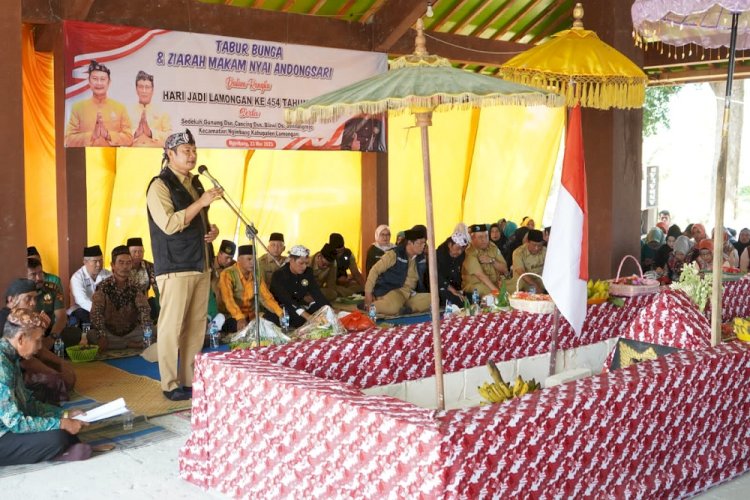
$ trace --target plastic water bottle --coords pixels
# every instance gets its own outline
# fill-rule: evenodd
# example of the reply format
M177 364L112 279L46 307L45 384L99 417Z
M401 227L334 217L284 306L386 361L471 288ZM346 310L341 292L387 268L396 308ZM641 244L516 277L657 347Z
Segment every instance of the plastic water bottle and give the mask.
M480 296L477 288L476 287L473 291L472 296L472 304L476 306L479 306L480 300Z
M219 328L215 323L211 322L209 333L210 345L211 348L219 348Z
M60 337L58 337L55 341L53 346L54 354L61 358L65 358L65 347L64 343Z
M144 324L143 335L143 345L144 349L145 349L151 346L153 341L153 333L151 323Z
M282 314L280 318L280 326L282 330L283 333L288 333L289 327L289 316L285 308L286 307L282 307Z
M452 304L450 300L446 300L443 317L444 320L449 319L452 314Z
M536 294L537 292L537 291L536 287L532 285L533 286L529 286L527 291L528 291L529 294Z
M372 303L369 307L368 311L368 315L369 319L373 322L371 323L376 324L377 314L376 306Z

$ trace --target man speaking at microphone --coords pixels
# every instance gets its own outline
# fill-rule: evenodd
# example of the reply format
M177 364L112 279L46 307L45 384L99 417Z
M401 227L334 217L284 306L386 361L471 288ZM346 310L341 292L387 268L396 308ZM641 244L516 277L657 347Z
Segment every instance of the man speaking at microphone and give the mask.
M154 260L154 270L160 294L159 335L157 344L161 387L166 398L174 401L191 399L194 357L202 348L205 333L210 279L211 243L218 235L218 227L209 223L207 209L212 202L222 197L223 191L219 188L204 190L198 178L189 172L196 167L197 155L195 140L187 128L184 133L173 134L166 138L160 174L151 180L147 192L148 219Z

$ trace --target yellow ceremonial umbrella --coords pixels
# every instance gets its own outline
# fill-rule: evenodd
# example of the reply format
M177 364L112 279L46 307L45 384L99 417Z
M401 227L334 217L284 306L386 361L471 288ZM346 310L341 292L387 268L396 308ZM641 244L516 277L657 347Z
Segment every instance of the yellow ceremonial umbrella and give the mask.
M564 96L568 107L572 107L577 104L586 107L606 110L612 108L624 109L639 108L644 105L647 76L638 66L620 52L599 39L596 33L583 28L583 5L577 2L573 12L574 22L572 29L555 33L550 40L516 56L500 67L504 79L547 90L551 90Z
M501 73L505 79L534 87L551 90L565 97L567 106L572 108L579 106L607 110L611 108L628 109L642 107L645 100L645 90L648 79L642 69L621 53L601 40L595 32L584 29L582 20L584 13L582 3L576 3L573 12L574 21L572 29L555 33L551 39L516 56L501 66ZM585 311L586 290L574 284L582 278L587 280L587 273L581 275L577 262L572 262L567 268L569 274L557 277L548 290L554 301L564 305L563 314L570 320L581 307ZM556 371L557 338L560 310L556 308L551 339L549 375L554 375ZM554 232L549 240L548 257L555 251L562 252L567 243L563 240L556 241ZM587 235L583 233L580 245L581 254L588 254ZM561 221L565 218L565 210L556 210L552 225L558 225L558 215ZM580 118L573 120L573 112L581 112L574 108L568 125L581 128ZM577 155L583 161L582 150L577 153L571 152L566 149L565 154ZM569 131L575 137L581 137L580 130ZM585 167L581 165L583 179L585 184Z

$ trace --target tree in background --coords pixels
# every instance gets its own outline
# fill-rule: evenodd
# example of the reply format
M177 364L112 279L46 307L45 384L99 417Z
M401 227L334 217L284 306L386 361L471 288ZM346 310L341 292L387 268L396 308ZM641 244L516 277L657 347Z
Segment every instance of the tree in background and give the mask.
M643 136L648 137L655 135L661 126L669 130L670 125L669 114L669 105L671 98L681 90L681 86L654 86L646 88L646 97L643 112Z

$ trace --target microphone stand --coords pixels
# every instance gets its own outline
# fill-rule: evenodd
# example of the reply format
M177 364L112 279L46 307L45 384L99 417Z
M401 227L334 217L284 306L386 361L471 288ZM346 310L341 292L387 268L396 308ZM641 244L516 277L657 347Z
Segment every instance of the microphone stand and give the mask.
M251 240L253 247L253 268L254 282L253 286L255 303L254 304L256 325L255 326L257 347L260 347L260 314L259 267L256 249L258 242L269 253L268 247L258 238L258 232L253 223L243 214L241 210L226 192L221 197L229 207L246 227L245 233L247 238ZM223 187L211 176L207 175L214 185L214 186L223 190Z

